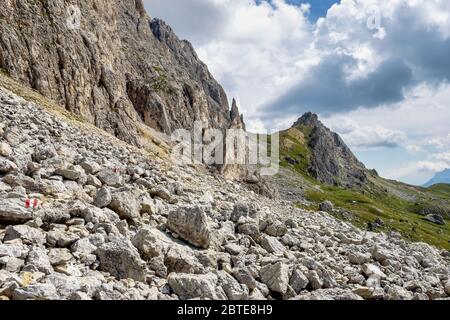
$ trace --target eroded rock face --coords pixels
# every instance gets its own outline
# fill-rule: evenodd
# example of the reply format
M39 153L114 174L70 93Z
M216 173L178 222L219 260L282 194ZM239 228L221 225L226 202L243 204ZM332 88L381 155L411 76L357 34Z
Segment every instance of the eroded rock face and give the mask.
M199 59L190 43L178 39L169 26L159 19L150 19L144 9L142 0L89 1L85 0L76 2L81 14L78 26L76 14L72 16L67 3L59 1L44 2L36 0L16 3L8 0L3 3L0 19L0 66L12 76L23 81L47 97L51 98L88 121L126 141L138 144L140 140L138 126L141 121L151 127L168 134L179 128L192 129L195 120L203 121L205 126L222 129L229 127L232 121L226 94ZM233 115L239 112L233 109Z

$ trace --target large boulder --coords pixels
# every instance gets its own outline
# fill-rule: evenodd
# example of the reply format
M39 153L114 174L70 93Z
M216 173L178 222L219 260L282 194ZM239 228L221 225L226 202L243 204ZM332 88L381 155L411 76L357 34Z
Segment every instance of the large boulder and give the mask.
M308 279L309 283L309 287L313 290L317 290L321 289L324 285L324 280L319 274L316 270L309 270L306 275Z
M29 250L27 245L17 243L5 244L0 243L0 257L4 257L4 256L24 259L27 257Z
M32 159L36 162L40 163L42 161L53 158L57 156L58 156L57 152L53 146L51 145L44 144L36 147L33 154L32 155Z
M9 156L13 153L12 149L9 144L2 142L0 144L0 156L4 157L8 157Z
M277 237L281 237L285 235L288 231L288 230L285 224L278 220L273 220L275 221L270 221L272 222L268 224L264 231L267 234L271 236Z
M294 269L291 276L290 280L290 284L293 289L297 294L299 293L306 288L309 283L308 279L300 269Z
M229 300L248 300L249 296L249 291L247 286L238 282L235 278L224 271L218 271L218 285L222 287L223 290L227 296Z
M157 197L161 199L165 200L171 203L175 201L170 192L170 191L165 188L161 186L157 186L157 187L152 188L149 190L149 194L153 197Z
M357 265L361 265L370 261L371 257L370 254L366 253L354 252L349 252L347 255L348 258L350 263Z
M445 292L449 297L450 295L450 280L447 280L444 284L444 288Z
M169 213L167 221L167 227L173 232L177 233L181 238L194 245L206 249L210 246L211 238L211 230L208 224L208 219L206 214L202 208L197 206L193 207L182 207L172 211Z
M60 298L58 294L54 285L50 284L39 283L37 284L32 284L28 286L20 288L15 289L13 293L13 299L16 300L57 300Z
M199 273L203 271L203 267L199 262L195 256L195 253L193 249L176 241L163 232L155 228L145 227L139 230L133 238L132 241L133 245L137 248L143 259L150 262L150 266L153 270L157 267L156 262L160 265L163 264L168 273L174 272L181 273Z
M0 202L0 222L17 223L24 223L32 219L33 219L33 211L25 207L25 201L18 199L2 199Z
M440 225L445 225L446 223L443 217L439 214L430 214L426 216L425 217L424 219L435 224Z
M80 166L84 169L86 173L94 175L98 173L101 169L101 166L97 163L93 161L88 160L84 159L80 164Z
M20 239L23 243L28 244L44 244L46 241L46 236L45 232L40 229L31 227L27 225L16 225L7 227L3 241L5 242L10 241L17 239Z
M83 174L84 176L84 171L81 166L67 165L62 166L62 167L55 170L55 174L59 175L63 177L68 180L75 181L79 179Z
M320 211L328 212L332 212L334 208L333 203L327 200L320 203L319 208Z
M9 173L18 170L18 168L16 164L5 158L1 157L0 158L0 173Z
M271 236L263 235L260 240L260 244L264 249L270 253L278 253L278 254L282 253L287 250L286 249L282 243L276 238Z
M250 218L241 218L237 224L237 232L241 234L244 234L250 236L253 240L257 241L260 236L260 230L259 226L258 221L255 220Z
M113 200L110 192L108 188L105 187L98 190L94 198L94 203L97 207L102 208L106 207L111 204L112 200Z
M183 300L194 299L212 299L210 300L225 299L223 292L217 292L216 287L218 279L216 275L212 274L201 275L183 274L171 273L168 278L168 282L170 287L173 291L179 298Z
M387 290L386 295L386 299L389 300L412 300L413 298L413 293L409 291L404 288L397 285L391 285Z
M267 265L260 270L260 275L261 281L267 285L271 291L273 291L283 295L287 292L289 283L289 266L280 262L272 265Z
M27 256L26 266L28 267L32 266L41 272L46 273L44 274L49 274L53 272L53 269L46 251L45 249L37 247L34 247L29 253L28 258Z
M111 194L111 200L107 207L109 208L118 214L120 218L125 219L136 219L140 217L140 206L137 200L139 196L138 191L130 189L124 188L116 191Z
M105 185L113 187L119 187L123 186L123 179L121 175L117 172L115 172L115 170L108 169L104 169L97 173L97 178Z
M146 277L146 264L141 258L136 248L132 245L130 241L121 238L109 243L104 244L98 248L95 252L100 262L99 268L103 271L108 272L113 276L119 279L125 279L130 278L139 281L144 282Z
M362 270L364 274L368 277L376 277L380 279L384 279L386 278L386 274L385 273L381 271L379 267L373 264L366 264L362 266Z
M258 283L255 279L255 275L254 275L249 267L244 267L242 268L238 268L233 270L233 276L242 284L246 285L250 290L255 290L253 289L257 288Z
M133 245L137 248L140 254L143 259L148 260L159 256L163 256L168 249L173 243L166 234L155 228L148 227L144 227L139 230L133 238L132 241Z
M48 257L50 262L52 266L55 266L62 265L70 261L73 257L69 250L65 248L52 248L50 249L49 250Z
M247 203L239 202L235 204L235 205L230 218L233 222L237 222L241 217L248 217L250 212L250 211L249 207Z
M55 229L47 232L46 240L48 245L54 247L58 247L62 248L71 246L74 243L80 239L80 236L74 232L68 231L62 230L64 229L55 228Z

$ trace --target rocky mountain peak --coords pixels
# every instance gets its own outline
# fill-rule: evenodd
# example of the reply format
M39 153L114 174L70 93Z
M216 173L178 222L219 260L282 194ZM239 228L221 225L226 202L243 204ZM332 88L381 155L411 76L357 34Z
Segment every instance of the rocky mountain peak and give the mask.
M319 125L319 120L318 115L310 112L303 114L293 125L293 127L298 127L296 126L304 125L314 127L318 125Z
M302 115L294 124L292 128L298 128L304 133L310 154L310 160L308 170L309 174L322 183L350 188L361 187L367 183L368 171L365 167L355 156L339 135L326 127L319 119L318 115L310 112Z

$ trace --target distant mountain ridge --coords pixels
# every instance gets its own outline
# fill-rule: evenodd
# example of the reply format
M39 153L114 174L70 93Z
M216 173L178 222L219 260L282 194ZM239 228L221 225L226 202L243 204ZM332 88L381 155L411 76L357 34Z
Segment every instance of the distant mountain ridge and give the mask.
M428 187L432 186L436 184L450 184L450 168L435 174L435 176L429 181L422 186L424 187Z

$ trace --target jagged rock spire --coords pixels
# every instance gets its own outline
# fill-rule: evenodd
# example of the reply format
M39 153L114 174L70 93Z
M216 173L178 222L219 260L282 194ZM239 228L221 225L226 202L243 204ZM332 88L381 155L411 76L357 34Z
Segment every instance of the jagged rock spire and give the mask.
M239 111L236 100L234 97L232 100L232 105L230 113L231 118L232 122L235 118L240 116Z
M242 114L240 114L236 99L234 98L233 97L230 113L231 124L231 128L241 129L246 130L246 125L245 127L244 119Z

